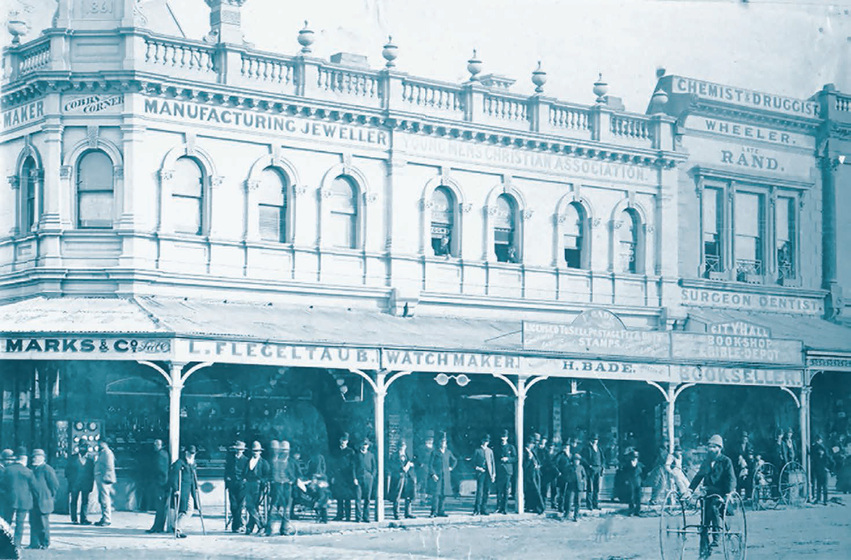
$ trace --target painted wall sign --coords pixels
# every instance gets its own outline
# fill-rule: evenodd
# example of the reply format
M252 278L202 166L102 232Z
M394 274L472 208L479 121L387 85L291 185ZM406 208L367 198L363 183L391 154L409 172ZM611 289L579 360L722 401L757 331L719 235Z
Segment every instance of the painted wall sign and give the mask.
M768 328L743 321L732 321L728 322L710 324L707 329L708 332L715 335L729 335L768 338L772 335Z
M773 339L761 337L720 334L671 333L671 356L676 359L699 359L735 362L735 361L780 364L803 364L802 345L800 341Z
M521 358L523 372L530 374L546 374L556 377L648 381L666 382L670 380L669 366L660 364L653 364L616 361L576 359L528 358Z
M635 356L663 358L669 356L669 338L666 332L605 328L600 328L580 316L572 324L554 324L523 321L523 348L578 354L588 354L604 356Z
M189 361L206 361L249 364L343 368L353 367L368 369L379 369L379 353L377 349L326 346L310 346L255 342L242 342L176 339L175 344L175 354L177 358Z
M810 149L815 148L815 138L811 136L765 127L696 115L686 118L686 129L718 135L787 146L792 146Z
M39 120L44 117L44 100L38 100L3 112L3 127L6 129L30 123Z
M851 358L830 358L812 357L807 359L807 367L814 369L832 370L843 371L851 371Z
M650 185L656 184L657 176L653 169L630 164L589 159L561 154L554 154L523 150L504 146L488 145L444 138L421 136L397 132L394 136L394 147L410 155L441 158L465 163L474 162L500 167L528 169L532 171L620 182L629 182Z
M190 102L145 98L144 103L144 114L188 124L196 124L200 123L221 126L251 132L260 131L290 137L312 138L350 142L387 148L389 144L389 132L373 128L336 123L315 121L302 118L249 110L203 105Z
M123 106L124 98L123 94L116 95L88 95L64 96L62 104L63 113L68 114L116 114L120 113Z
M681 291L681 304L689 306L708 307L745 310L752 310L810 315L822 315L824 311L824 302L820 299L789 296L779 296L733 292L712 289L683 287Z
M801 370L794 370L734 368L703 367L690 366L672 366L672 373L674 382L735 385L803 387L803 375Z
M720 168L734 172L752 175L763 175L811 183L814 181L813 169L819 169L813 151L788 148L777 145L760 145L738 141L726 141L718 137L691 134L684 137L682 146L689 151L691 164Z
M518 373L520 366L520 358L516 356L455 352L403 350L382 350L382 367L390 369L437 372L455 372L478 373L494 372L507 373Z
M673 76L672 92L676 94L691 94L703 99L731 104L749 108L783 113L789 115L814 118L818 116L818 106L816 102L765 93L678 76Z
M172 341L168 339L159 339L128 337L109 338L99 337L87 337L83 335L76 337L71 336L55 337L39 337L33 338L8 336L0 339L0 358L15 359L49 360L54 359L99 360L170 359L172 351Z

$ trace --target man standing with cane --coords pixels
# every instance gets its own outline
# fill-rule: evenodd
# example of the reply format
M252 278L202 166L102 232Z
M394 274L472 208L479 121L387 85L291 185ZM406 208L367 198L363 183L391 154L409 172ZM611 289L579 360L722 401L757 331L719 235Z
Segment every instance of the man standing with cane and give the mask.
M184 456L172 464L169 480L169 487L172 493L173 499L176 503L176 518L174 522L174 532L175 538L183 538L187 536L180 527L187 514L190 497L195 501L195 507L198 508L197 479L195 457L197 450L193 444L184 449Z

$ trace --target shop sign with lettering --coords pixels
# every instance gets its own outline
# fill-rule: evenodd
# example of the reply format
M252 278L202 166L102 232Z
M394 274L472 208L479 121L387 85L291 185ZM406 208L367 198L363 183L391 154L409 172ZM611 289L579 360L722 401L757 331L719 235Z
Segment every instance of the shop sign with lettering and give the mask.
M310 367L379 369L379 353L377 349L327 346L312 346L257 342L242 342L176 339L175 344L175 355L177 360L224 362L228 363Z
M144 115L183 123L195 126L201 124L220 126L252 133L260 132L292 138L310 138L354 143L385 148L389 148L389 132L381 129L330 122L324 122L273 113L197 104L193 102L144 98Z
M688 306L710 307L743 310L751 310L811 315L822 315L824 311L824 304L822 299L744 293L702 288L682 287L681 292L681 304Z
M721 168L731 172L752 175L766 175L806 183L813 183L812 170L817 165L812 151L790 150L784 151L760 145L729 142L706 137L698 137L693 135L684 137L683 146L689 151L691 164Z
M670 380L669 366L661 364L635 363L631 362L575 359L531 358L523 357L521 363L522 371L527 374L543 374L555 377L600 379L650 381L665 382Z
M44 116L44 100L38 100L4 111L2 119L4 129L8 129L32 123L41 120Z
M803 364L802 343L798 341L766 338L761 336L742 336L731 334L696 334L671 332L671 347L672 357L676 359L725 361L736 362L783 364Z
M170 339L130 337L89 337L83 336L32 337L7 336L0 338L0 358L7 359L51 360L69 359L80 360L158 360L171 359L173 345Z
M64 114L119 114L123 107L124 98L122 93L114 95L85 95L63 96L62 109Z
M784 146L790 146L811 149L815 149L815 138L811 136L765 127L697 115L687 117L686 128L695 131L733 138L737 138L747 141L751 140Z
M645 185L655 185L658 177L652 168L631 164L585 158L562 154L555 154L496 145L477 143L459 140L402 133L395 133L394 138L394 146L410 156L421 156L456 161L462 163L476 163L512 169L523 169L541 173L600 180L606 182L626 182Z
M589 354L603 356L633 356L667 358L669 354L669 340L668 333L656 331L629 330L610 312L603 310L584 311L570 324L554 324L523 321L523 345L525 349L542 350L573 354Z
M819 369L831 371L851 371L851 358L838 358L816 357L807 358L807 367L813 369Z
M814 118L818 116L818 106L816 102L765 93L678 76L672 76L672 94L690 94L702 99L736 105L748 108L782 113L795 116Z
M486 373L490 372L514 374L519 372L520 366L520 358L516 356L495 354L486 354L454 352L407 350L394 350L384 349L382 353L381 365L385 369L433 372L468 373Z
M803 375L801 370L769 369L734 368L688 366L671 366L674 382L705 384L743 385L754 386L803 387Z

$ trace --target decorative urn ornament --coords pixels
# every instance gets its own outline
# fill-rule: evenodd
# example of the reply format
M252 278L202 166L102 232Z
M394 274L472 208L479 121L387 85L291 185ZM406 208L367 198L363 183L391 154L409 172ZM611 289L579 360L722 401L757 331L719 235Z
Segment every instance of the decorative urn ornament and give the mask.
M482 61L478 59L476 50L474 48L472 58L468 60L467 69L470 74L470 81L477 81L480 79L476 76L482 71Z
M298 37L298 41L301 46L302 44L301 54L308 54L312 52L311 46L315 40L314 32L308 27L308 22L309 21L305 20L303 28L299 32Z
M669 97L667 93L663 89L659 88L653 93L651 100L651 104L653 108L653 113L659 112L663 112L664 108L668 101Z
M538 61L537 67L532 73L531 80L536 87L535 90L536 93L543 93L543 87L547 80L547 73L543 70L541 65L541 61Z
M7 29L12 37L12 45L20 45L20 37L26 35L29 30L29 25L24 20L19 17L19 12L15 11L11 11L9 14L9 18L7 22Z
M609 85L603 81L601 72L598 76L598 80L594 83L593 92L597 97L595 102L598 104L606 104L606 96L609 90Z
M398 56L398 46L394 45L392 40L392 36L388 36L388 42L384 46L382 51L382 55L386 61L386 68L392 68L396 66L395 60Z

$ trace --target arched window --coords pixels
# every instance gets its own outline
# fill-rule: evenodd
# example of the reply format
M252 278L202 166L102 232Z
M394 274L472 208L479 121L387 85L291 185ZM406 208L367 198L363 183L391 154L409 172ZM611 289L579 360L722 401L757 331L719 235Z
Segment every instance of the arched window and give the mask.
M183 233L198 235L202 233L203 199L203 172L200 166L193 158L184 156L177 159L174 165L172 181L172 202L174 209L174 232Z
M569 268L583 268L584 264L584 252L586 222L584 210L579 203L574 202L568 205L564 214L565 219L563 233L564 255L565 265Z
M496 212L494 216L494 252L498 262L514 263L519 262L519 258L517 249L516 228L516 204L512 197L506 194L501 194L496 201Z
M342 175L335 178L330 187L330 195L328 199L330 210L330 223L327 229L331 246L351 249L358 248L358 221L359 209L357 188L348 177Z
M455 216L455 198L452 192L444 186L439 186L433 192L431 198L431 247L435 256L448 256L453 255L453 243Z
M261 240L276 242L286 242L288 238L287 210L288 198L288 192L286 179L276 168L269 166L260 173L258 198L259 202L259 232Z
M621 226L616 230L617 234L618 266L617 270L621 272L634 273L638 272L639 230L640 221L637 214L634 210L628 209L622 212L620 216Z
M26 158L22 166L19 181L20 194L21 198L20 215L20 229L21 233L26 233L35 229L36 223L36 214L37 210L36 205L37 187L38 173L35 160L31 156Z
M111 228L113 224L114 208L114 174L112 161L104 152L98 150L86 152L80 159L77 168L77 206L78 228Z

